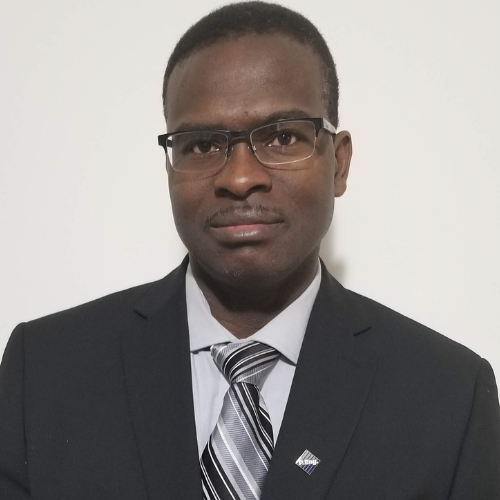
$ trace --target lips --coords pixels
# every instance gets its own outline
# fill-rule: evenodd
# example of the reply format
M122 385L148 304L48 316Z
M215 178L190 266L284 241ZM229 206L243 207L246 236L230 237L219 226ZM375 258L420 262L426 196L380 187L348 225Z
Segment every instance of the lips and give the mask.
M285 220L282 214L279 210L271 209L260 206L255 207L229 207L224 209L220 209L211 216L207 218L207 227L213 238L223 245L235 246L236 245L253 245L266 242L279 236L285 227Z
M239 226L259 225L280 224L284 222L284 218L280 211L260 206L254 207L230 207L216 211L213 215L209 216L206 221L209 228L219 228Z

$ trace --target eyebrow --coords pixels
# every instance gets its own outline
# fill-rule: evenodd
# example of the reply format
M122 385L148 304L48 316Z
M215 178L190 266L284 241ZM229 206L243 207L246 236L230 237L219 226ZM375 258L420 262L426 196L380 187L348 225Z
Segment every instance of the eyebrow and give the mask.
M291 110L274 112L264 117L260 117L251 123L250 129L256 127L265 125L282 120L300 118L311 118L311 114L299 109L295 109ZM217 130L226 131L228 130L227 125L221 122L182 122L174 132L179 132L195 130L211 130L209 131Z

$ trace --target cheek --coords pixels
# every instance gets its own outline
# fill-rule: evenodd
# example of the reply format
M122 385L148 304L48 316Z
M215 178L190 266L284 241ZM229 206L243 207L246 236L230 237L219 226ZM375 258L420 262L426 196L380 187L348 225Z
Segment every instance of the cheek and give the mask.
M331 147L331 154L327 154L318 158L314 166L314 185L313 187L316 204L318 223L322 224L325 233L329 226L333 215L335 196L335 172L336 164L333 149Z
M320 238L323 238L330 226L332 220L334 208L334 202L335 198L334 193L334 189L333 176L324 178L324 182L317 184L313 194L313 200L311 201L312 209L310 216L311 225L314 226L314 232L319 234Z
M199 214L199 207L203 198L203 192L207 192L199 183L185 177L181 177L174 172L169 174L169 190L173 216L179 233L189 231L196 219L197 214Z
M333 211L334 201L334 167L319 161L317 161L307 169L289 172L286 180L281 178L283 189L287 191L287 197L290 199L298 220L307 228L318 228L318 226L323 228L325 224L329 225Z

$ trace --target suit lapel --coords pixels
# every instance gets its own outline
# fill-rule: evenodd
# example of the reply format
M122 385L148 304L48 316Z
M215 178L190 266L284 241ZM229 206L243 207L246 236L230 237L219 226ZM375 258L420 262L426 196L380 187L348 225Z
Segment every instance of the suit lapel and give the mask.
M185 298L185 276L187 261L160 282L154 283L136 308L138 325L130 325L130 329L122 334L122 348L125 378L131 414L148 493L149 500L164 500L168 498L201 499L201 488L193 405L189 342Z
M262 500L287 500L311 498L320 499L325 498L345 455L368 395L376 366L376 358L354 335L370 328L354 298L333 279L323 266L322 283L308 325L297 366L282 425L263 492ZM310 476L294 464L306 448L321 461Z

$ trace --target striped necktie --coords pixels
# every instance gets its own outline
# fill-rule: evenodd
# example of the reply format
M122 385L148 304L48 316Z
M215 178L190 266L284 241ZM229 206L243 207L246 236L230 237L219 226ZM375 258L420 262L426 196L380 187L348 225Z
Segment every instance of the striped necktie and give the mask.
M253 500L260 499L262 489L274 448L272 424L258 386L268 372L275 364L280 354L274 348L252 341L242 343L220 344L212 346L211 351L214 361L230 383L230 387L225 396L221 413L200 460L204 500Z

